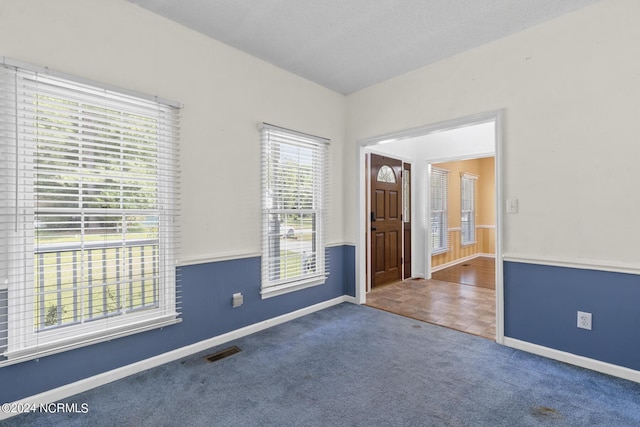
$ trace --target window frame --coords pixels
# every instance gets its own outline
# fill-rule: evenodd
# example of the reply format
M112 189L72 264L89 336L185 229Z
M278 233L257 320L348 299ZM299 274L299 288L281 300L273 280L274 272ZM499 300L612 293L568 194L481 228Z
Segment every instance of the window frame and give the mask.
M430 222L431 230L433 230L434 213L439 215L440 219L438 222L440 225L440 237L439 241L443 244L437 247L434 247L433 231L431 233L431 254L434 255L445 253L449 251L448 208L448 192L449 170L431 166L430 173L430 188L431 192L430 203ZM434 183L439 182L440 186L437 190L443 199L442 203L443 209L434 209L434 196L436 195L436 191L434 191ZM436 182L436 176L439 176L439 180Z
M324 284L329 273L326 243L326 212L328 200L328 158L329 140L262 122L259 127L261 134L262 156L262 230L261 295L263 299L273 297L313 286ZM280 230L281 217L289 215L311 216L313 225L311 230L312 238L312 267L314 271L305 274L306 264L304 260L304 251L300 256L301 265L298 274L282 278L274 278L282 269L281 256L272 255L276 250L280 255L282 242L288 247L287 230L284 235ZM311 207L294 208L274 205L279 199L274 196L274 192L282 192L289 187L281 185L281 181L275 181L273 177L287 171L296 177L296 182L302 181L300 172L303 168L301 162L292 164L292 168L285 168L278 163L283 146L287 150L297 150L311 153L311 166L306 166L312 170L311 186L301 193L308 194L311 189L312 199ZM274 168L278 168L279 173L270 173ZM274 223L274 217L279 218Z
M0 231L7 234L10 247L0 260L0 277L5 271L7 284L1 287L7 290L7 304L6 347L0 349L0 366L19 362L176 323L180 321L177 294L179 282L176 276L175 257L177 246L177 231L174 224L178 206L178 136L177 125L179 104L174 102L121 89L40 67L4 58L0 64L3 88L15 86L15 96L1 105L0 116L8 123L13 122L11 131L1 135L0 147L12 155L16 165L0 162L0 167L9 177L0 188L0 199L10 200L12 212L4 211L5 218L13 218L12 225ZM25 96L43 97L37 85L39 80L60 92L49 99L61 102L77 102L78 89L86 90L99 98L115 100L115 104L129 100L159 109L154 118L157 150L153 161L155 165L155 209L157 213L158 277L158 301L153 308L110 316L107 311L104 316L84 322L74 322L46 328L36 326L35 317L41 318L43 307L36 307L36 276L40 274L36 269L36 236L35 169L33 165L37 158L36 141L38 137L30 130L42 127L39 115L29 115L29 108L21 111L19 107ZM33 79L35 88L23 89L19 84L28 87L21 80ZM73 140L79 148L86 140L76 136ZM69 212L60 209L59 214L69 214L77 208L69 208ZM6 195L13 191L17 194L14 201ZM125 181L132 173L118 175ZM72 291L76 293L77 285L74 276ZM10 114L12 102L15 106L15 114ZM73 310L78 311L78 303L74 302ZM78 129L86 129L83 124L78 124ZM121 114L131 114L124 109ZM122 209L122 214L126 216L126 209Z

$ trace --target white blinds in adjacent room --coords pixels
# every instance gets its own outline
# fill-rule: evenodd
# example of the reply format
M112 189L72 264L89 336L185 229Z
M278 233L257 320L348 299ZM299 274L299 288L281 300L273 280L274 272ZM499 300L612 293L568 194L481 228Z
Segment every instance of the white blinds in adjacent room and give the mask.
M461 244L472 244L476 242L475 205L475 184L478 176L467 174L466 173L461 175Z
M322 283L328 273L328 258L325 248L328 170L328 140L265 124L261 125L262 137L263 229L262 274L262 297L272 296L304 287Z
M432 254L444 253L448 250L448 181L448 170L431 167L431 236L431 244Z
M10 65L1 65L0 70L0 236L3 243L0 249L0 353L6 360L1 365L177 322L178 310L175 261L177 244L174 220L177 213L178 187L178 108L160 102Z

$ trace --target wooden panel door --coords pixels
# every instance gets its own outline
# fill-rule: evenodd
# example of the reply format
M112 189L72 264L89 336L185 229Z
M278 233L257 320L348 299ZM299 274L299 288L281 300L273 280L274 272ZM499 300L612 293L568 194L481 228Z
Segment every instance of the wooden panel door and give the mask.
M401 175L402 161L387 157L372 154L370 171L371 197L371 262L372 287L402 279L402 244L403 240L402 205L402 182Z

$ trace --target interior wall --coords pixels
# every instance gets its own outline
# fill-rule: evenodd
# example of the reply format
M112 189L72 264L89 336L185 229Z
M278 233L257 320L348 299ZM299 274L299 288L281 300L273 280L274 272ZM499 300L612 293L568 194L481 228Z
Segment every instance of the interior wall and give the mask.
M449 250L444 253L432 255L431 264L432 269L452 265L461 260L481 254L495 255L495 175L492 169L488 171L494 164L494 157L489 158L473 159L440 163L436 163L431 166L449 171L448 178L448 241ZM461 239L461 176L464 172L477 176L475 205L476 215L476 243L462 246ZM490 217L491 212L494 216Z
M484 157L493 155L495 151L495 125L493 121L480 123L449 130L431 133L421 137L416 138L416 143L419 151L418 155L424 159L436 161L445 161L451 159Z
M503 215L503 251L509 274L504 277L505 335L528 344L550 345L552 349L590 357L597 354L602 362L615 364L622 359L594 350L599 347L624 348L623 342L635 341L637 333L630 327L637 318L636 311L625 310L614 312L597 301L594 295L605 296L608 305L623 304L629 295L619 287L610 287L607 281L588 281L599 291L586 294L562 280L578 276L564 273L564 269L607 272L631 272L623 281L636 289L640 267L635 248L640 230L635 226L639 199L634 198L636 182L628 177L640 157L640 144L636 143L640 128L637 113L640 109L640 57L632 40L640 39L640 26L635 22L640 14L640 3L635 0L607 0L358 92L348 96L348 143L355 144L361 140L489 111L504 110L502 125L503 151L501 160L504 200L498 200L502 210L506 199L518 200L518 212ZM616 335L608 335L576 329L576 310L593 311L594 322L616 322ZM356 204L347 198L347 235L355 236ZM536 313L536 334L530 334L518 313ZM565 341L581 345L560 346L543 338L555 334L562 329ZM356 164L353 149L345 150L347 164ZM556 274L554 287L542 285L550 274ZM540 268L540 275L523 277L532 273L530 266ZM347 185L355 185L355 176L346 175Z
M331 139L330 154L331 199L328 230L330 243L343 243L343 164L342 157L345 123L345 101L344 96L289 73L123 0L107 1L60 0L54 2L39 0L3 0L0 15L0 55L131 90L175 100L184 104L181 114L181 159L182 209L179 221L182 243L181 262L237 254L255 254L261 251L260 145L257 124L262 121Z
M511 253L541 254L548 257L566 257L638 264L628 224L632 223L637 201L624 195L633 194L634 181L625 178L640 154L640 145L633 142L640 129L635 113L640 105L640 58L628 41L638 39L640 28L635 23L640 4L633 0L607 0L513 35L363 90L348 96L348 141L353 144L360 140L487 111L505 109L504 131L505 145L504 161L505 197L520 199L519 214L505 216L505 251ZM355 237L354 215L348 215L347 234ZM348 163L355 164L354 151L349 148L345 153ZM596 227L604 216L609 218L611 227ZM350 199L345 202L348 212L355 212L355 203ZM351 174L345 178L351 183L356 178Z
M174 350L258 324L262 325L274 318L342 301L344 295L354 295L354 247L344 244L343 148L346 117L344 96L294 75L156 15L124 0L2 0L0 7L0 55L125 89L170 99L183 103L181 126L181 214L177 220L182 249L177 261L181 279L182 323L0 368L0 384L12 386L0 388L0 402L9 402L82 380ZM330 200L328 218L330 273L325 284L266 299L260 296L261 210L260 136L257 126L262 121L330 139ZM244 295L244 304L236 309L231 307L231 295L239 292Z
M183 213L179 220L182 238L181 261L216 259L227 256L256 254L260 252L259 143L256 123L263 121L330 138L331 201L329 243L356 242L357 140L488 111L505 108L504 196L519 199L519 213L505 216L505 251L526 262L509 261L505 269L505 334L516 339L639 369L631 347L636 340L637 310L628 303L637 300L637 273L640 267L634 250L640 231L632 227L638 209L634 181L628 174L635 169L640 147L635 141L640 131L640 58L632 41L640 39L640 4L635 0L608 0L367 89L344 97L123 1L71 0L3 0L0 15L0 55L118 86L182 102ZM19 384L20 390L3 390L2 401L29 395L246 325L352 292L353 249L347 246L335 249L333 284L266 302L259 300L259 258L185 267L189 283L183 288L189 304L183 324L143 334L144 339L135 336L1 369L2 384ZM595 330L589 335L575 329L575 309L593 310ZM229 308L229 295L241 286L253 304L236 311ZM576 270L535 265L535 260L570 260L581 267ZM621 266L635 273L623 275L603 271ZM583 263L602 271L584 276ZM541 320L531 331L531 317Z
M495 157L480 158L480 173L481 179L479 182L479 192L482 202L479 207L478 218L478 224L482 226L479 230L482 236L482 244L479 248L480 253L485 254L496 255L496 249L495 240L496 234L496 205L495 201L496 197L495 184Z
M478 183L478 191L482 201L478 208L478 224L496 226L495 197L495 157L479 158L479 175L481 178Z

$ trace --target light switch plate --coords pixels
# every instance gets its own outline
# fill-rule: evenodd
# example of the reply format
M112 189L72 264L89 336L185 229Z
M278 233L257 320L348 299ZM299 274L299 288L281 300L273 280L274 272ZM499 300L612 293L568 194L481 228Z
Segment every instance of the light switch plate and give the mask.
M509 213L514 213L512 214L518 213L518 199L507 199L506 202L506 212Z

